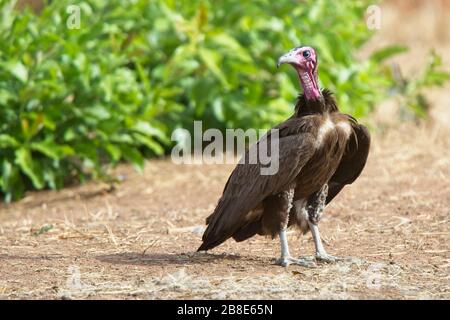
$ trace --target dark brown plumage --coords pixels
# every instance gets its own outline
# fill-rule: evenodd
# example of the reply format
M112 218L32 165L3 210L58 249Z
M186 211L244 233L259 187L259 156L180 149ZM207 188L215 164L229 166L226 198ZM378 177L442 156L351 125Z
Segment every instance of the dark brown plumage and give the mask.
M317 91L315 97L311 98L311 91L299 96L294 115L274 128L279 130L279 171L273 175L260 175L260 164L249 164L245 161L241 161L230 175L216 209L206 220L208 226L203 236L203 242L198 250L209 250L232 237L237 241L243 241L257 234L275 236L279 233L282 243L282 266L298 260L290 258L283 232L288 225L297 226L304 232L311 230L316 241L319 231L314 232L323 209L342 189L346 185L352 183L360 174L366 162L370 143L370 137L367 129L350 116L339 112L331 92L327 90ZM270 132L244 154L243 159L247 159L250 152L266 139L270 142L272 138ZM323 249L321 243L316 243L317 255L325 258L327 254ZM313 70L317 76L316 64Z

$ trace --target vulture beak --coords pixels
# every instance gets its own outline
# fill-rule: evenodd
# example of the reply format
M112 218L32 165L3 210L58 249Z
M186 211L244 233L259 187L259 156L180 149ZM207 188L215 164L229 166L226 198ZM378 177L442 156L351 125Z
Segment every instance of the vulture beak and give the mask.
M280 57L277 64L277 68L279 68L281 64L298 64L298 60L297 59L294 51L291 51L285 54Z

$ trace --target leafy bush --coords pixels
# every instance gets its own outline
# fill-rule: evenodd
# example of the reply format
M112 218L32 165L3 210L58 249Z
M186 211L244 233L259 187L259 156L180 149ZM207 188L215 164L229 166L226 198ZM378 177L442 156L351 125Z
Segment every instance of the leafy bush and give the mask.
M251 127L267 127L284 119L291 113L294 100L299 90L295 72L278 72L275 67L277 57L294 46L308 44L315 46L320 54L320 78L323 85L336 92L342 110L358 116L367 115L394 84L389 69L381 65L380 61L404 49L400 47L386 48L365 61L355 61L354 52L372 36L364 22L364 12L370 1L338 1L309 0L300 2L263 0L243 2L236 0L214 1L136 0L94 0L77 2L81 9L81 29L67 28L69 0L48 1L39 14L13 9L15 1L1 1L0 8L0 159L1 172L0 189L6 201L20 198L26 189L59 188L71 181L101 176L103 166L125 160L142 169L144 157L161 155L171 147L170 134L175 127L191 127L193 120L202 119L204 128Z
M447 72L440 70L442 64L442 60L433 50L430 55L427 63L423 72L413 79L404 79L399 68L394 68L394 80L393 93L395 93L399 101L400 111L400 118L404 120L419 120L425 118L429 115L429 105L427 100L425 97L425 90L430 87L437 86L441 86L450 79L450 76Z

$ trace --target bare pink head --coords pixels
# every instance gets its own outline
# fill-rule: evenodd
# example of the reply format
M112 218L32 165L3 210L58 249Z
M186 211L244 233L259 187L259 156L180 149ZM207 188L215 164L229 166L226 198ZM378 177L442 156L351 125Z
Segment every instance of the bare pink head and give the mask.
M313 48L306 46L302 47L298 47L291 50L279 58L277 66L279 66L282 64L289 64L293 66L296 70L298 74L301 84L303 88L306 99L318 99L321 95L320 90L318 85L317 70L317 56L315 51Z

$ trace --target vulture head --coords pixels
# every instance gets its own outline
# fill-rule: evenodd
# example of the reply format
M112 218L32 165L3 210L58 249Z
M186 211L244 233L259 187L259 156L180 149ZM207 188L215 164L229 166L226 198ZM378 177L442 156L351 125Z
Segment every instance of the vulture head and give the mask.
M317 56L315 50L311 47L305 46L303 47L296 47L280 57L278 61L277 66L278 67L282 64L288 64L292 65L297 72L306 97L308 99L316 99L320 97L321 93L318 85L317 68L318 61Z

